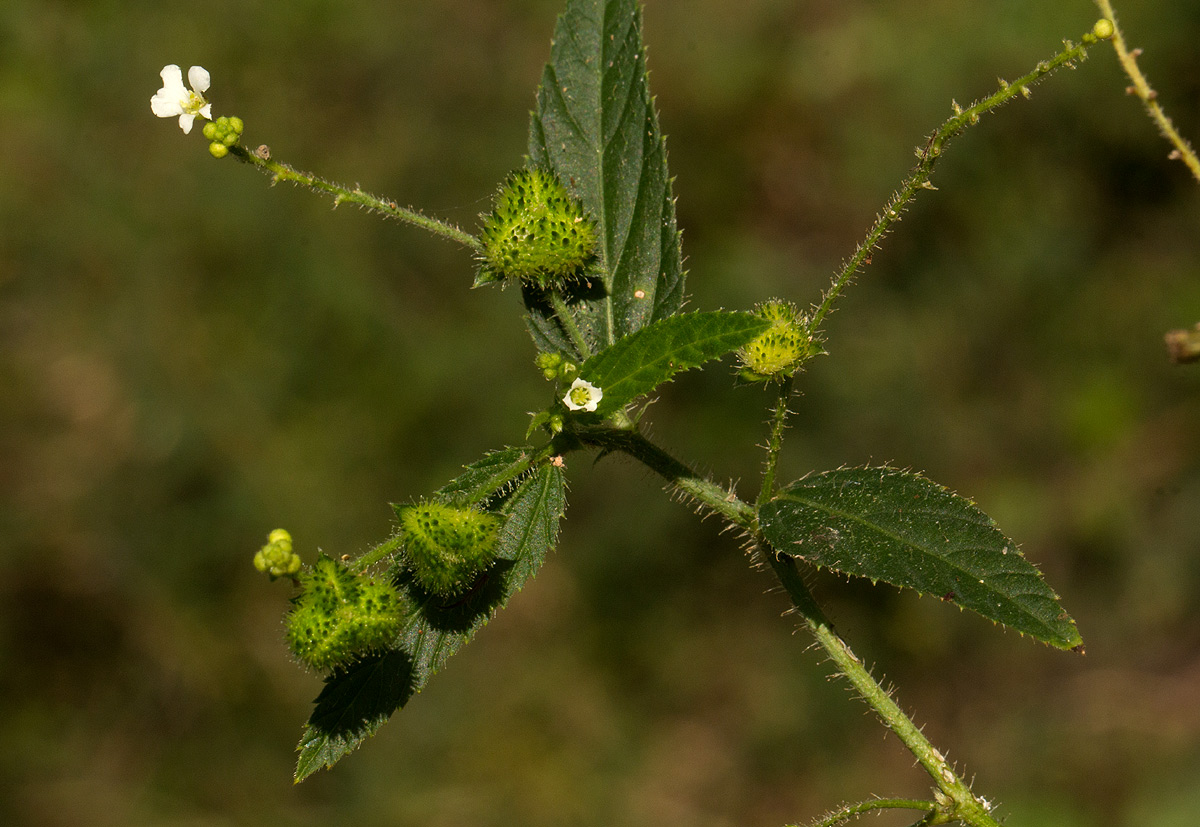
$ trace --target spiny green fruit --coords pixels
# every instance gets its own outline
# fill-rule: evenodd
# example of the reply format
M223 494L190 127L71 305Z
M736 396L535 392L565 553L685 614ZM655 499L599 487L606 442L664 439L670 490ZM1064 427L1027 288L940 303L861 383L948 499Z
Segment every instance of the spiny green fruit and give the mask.
M300 576L301 591L285 621L287 645L298 660L317 670L327 672L349 665L368 653L386 649L398 634L405 619L405 613L401 598L395 586L383 579L353 572L342 563L322 554L315 565Z
M441 596L452 596L465 590L496 558L499 520L495 515L436 502L423 502L400 510L399 517L405 537L405 558L417 582L426 590Z
M771 378L780 378L793 375L805 361L815 355L817 348L808 329L808 319L789 302L776 299L760 305L755 311L756 315L772 323L770 328L739 350L738 356L743 366L741 376L750 381L761 381Z
M594 224L586 215L581 204L570 195L553 172L535 166L511 173L495 197L493 211L485 218L480 237L483 246L476 286L511 279L532 283L543 288L548 288L565 279L578 275L596 251L596 233Z

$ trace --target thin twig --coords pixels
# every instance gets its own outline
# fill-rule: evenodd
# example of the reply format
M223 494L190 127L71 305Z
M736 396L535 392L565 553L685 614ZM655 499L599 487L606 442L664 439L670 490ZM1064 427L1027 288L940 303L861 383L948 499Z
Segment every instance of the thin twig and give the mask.
M1120 63L1133 84L1126 90L1131 94L1136 94L1159 131L1174 147L1169 158L1182 160L1196 179L1200 182L1200 159L1189 143L1178 131L1157 100L1158 95L1139 68L1137 59L1142 53L1141 49L1129 50L1117 20L1112 4L1107 0L1095 0L1101 12L1113 25L1113 31L1111 38Z
M253 152L238 144L229 148L229 153L241 161L256 167L271 177L273 182L288 181L305 187L311 190L334 196L335 206L342 203L354 203L394 219L416 226L480 252L483 248L482 243L473 235L455 226L423 214L413 209L399 206L395 201L383 199L365 192L359 186L352 189L326 180L310 173L301 171L272 159L269 150L264 146Z
M842 291L862 268L921 189L934 189L930 181L933 168L948 142L967 128L977 123L982 115L1018 96L1028 97L1030 88L1058 69L1085 59L1088 47L1098 41L1090 32L1079 45L1066 40L1063 50L1051 59L1039 62L1033 70L1010 84L1001 80L1001 88L993 94L976 102L965 109L954 103L955 114L931 135L923 148L918 149L918 164L893 195L854 253L834 279L814 313L810 329L816 331Z

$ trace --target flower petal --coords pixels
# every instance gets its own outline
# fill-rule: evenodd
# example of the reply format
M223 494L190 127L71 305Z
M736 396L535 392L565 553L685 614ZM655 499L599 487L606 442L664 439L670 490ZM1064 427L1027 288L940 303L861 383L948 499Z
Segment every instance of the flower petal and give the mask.
M184 113L179 116L179 126L185 134L189 134L193 125L195 114L191 113Z
M154 114L159 117L171 117L179 115L183 113L183 108L180 101L177 97L164 96L161 89L160 92L151 98L151 107Z
M212 120L211 113L211 103L207 103L199 110L199 114L203 117L208 120Z
M160 75L163 85L151 99L152 112L159 117L172 117L180 114L184 111L183 102L187 98L188 93L182 82L182 74L178 65L170 64L162 68Z
M196 93L203 93L210 87L210 74L207 70L200 66L191 66L188 73L189 84Z
M160 76L163 82L163 87L160 91L160 94L174 94L177 92L181 94L186 91L182 81L182 72L179 66L174 64L168 64L161 69Z

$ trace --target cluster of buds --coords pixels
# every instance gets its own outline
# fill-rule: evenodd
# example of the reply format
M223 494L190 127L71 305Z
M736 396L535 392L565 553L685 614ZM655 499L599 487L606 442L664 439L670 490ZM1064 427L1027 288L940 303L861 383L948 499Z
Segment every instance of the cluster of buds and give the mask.
M283 529L276 529L269 534L267 543L254 555L253 562L257 570L270 576L272 580L281 577L295 577L302 567L301 558L293 550L293 544L291 534Z
M210 153L216 158L223 158L228 154L229 148L239 142L242 133L244 129L244 122L239 118L222 116L204 125L203 132L204 137L210 141L209 148Z
M555 381L572 382L578 375L578 366L559 353L547 352L540 352L535 359L536 365L542 373L543 377L548 381Z

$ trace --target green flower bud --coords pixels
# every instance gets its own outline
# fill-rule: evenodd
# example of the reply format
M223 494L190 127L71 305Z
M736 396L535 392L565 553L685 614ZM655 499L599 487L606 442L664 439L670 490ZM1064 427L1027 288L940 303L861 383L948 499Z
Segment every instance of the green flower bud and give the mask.
M549 381L557 378L563 359L562 355L557 353L540 352L535 359L535 363L542 373L545 379Z
M1094 25L1092 33L1098 40L1102 40L1107 39L1113 36L1115 29L1113 22L1106 18L1100 18Z
M771 300L755 309L756 315L771 322L772 326L737 352L743 367L741 376L749 381L763 381L770 378L781 378L794 375L801 365L818 351L808 328L808 319L790 303L780 300Z
M285 621L285 635L289 648L298 660L317 671L327 672L348 666L367 654L388 649L401 629L406 616L403 602L395 586L383 579L353 572L343 564L322 554L313 568L300 576L301 591Z
M400 510L399 516L405 539L405 559L416 580L425 590L441 596L452 596L465 590L496 558L499 520L496 516L469 508L457 507L435 502L423 502Z
M228 148L238 143L244 127L244 122L240 118L223 116L205 124L202 130L204 137L210 141L209 150L212 155L217 158L225 157L228 153Z
M552 381L557 379L569 382L573 381L578 374L578 366L565 358L562 354L543 352L536 357L535 363L542 372L545 379Z
M547 289L580 274L585 264L594 256L596 245L595 224L585 215L582 204L571 196L553 173L541 168L525 168L511 174L496 196L492 213L485 217L480 237L483 248L476 285L515 279Z
M268 544L262 547L255 555L253 560L255 568L259 571L268 574L272 580L284 576L293 577L301 570L301 559L293 550L291 535L286 530L276 529L268 536Z

